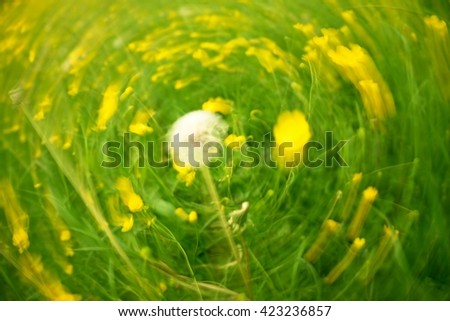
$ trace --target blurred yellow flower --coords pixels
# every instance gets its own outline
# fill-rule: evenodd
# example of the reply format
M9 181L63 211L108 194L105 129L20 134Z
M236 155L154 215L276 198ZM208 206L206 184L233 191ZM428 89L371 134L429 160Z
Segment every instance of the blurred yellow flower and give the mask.
M189 165L185 164L185 166L178 166L174 161L173 166L173 167L178 173L177 178L181 181L185 183L186 187L191 186L195 179L195 172L194 168L190 167Z
M64 286L59 278L48 270L44 268L41 257L27 252L18 259L18 268L22 275L27 279L38 289L41 294L49 300L80 300L81 296L69 292ZM74 267L66 266L65 272L70 275Z
M119 100L122 101L126 100L134 91L133 87L129 86L128 86L122 94L120 95Z
M363 191L363 195L360 202L357 210L349 226L347 235L349 239L353 239L358 236L362 228L373 203L377 196L378 192L376 188L370 186Z
M226 147L232 149L239 148L244 144L246 140L245 136L241 135L238 136L234 134L231 134L225 138L224 142Z
M177 208L175 211L175 213L181 220L186 221L190 223L195 223L198 219L198 215L196 211L192 211L188 214L183 208Z
M7 221L12 234L12 238L13 244L18 250L20 254L27 250L30 244L28 234L28 216L26 212L22 209L21 205L20 205L13 187L10 181L5 179L5 180L0 181L0 205L4 210Z
M334 283L338 278L348 267L353 261L357 255L363 248L365 244L365 238L356 238L353 242L351 246L344 257L329 273L324 279L325 283L330 284Z
M122 227L121 231L123 232L127 232L131 230L133 226L134 222L134 218L132 214L122 214L119 208L118 199L117 195L112 195L114 196L110 196L107 200L107 208L113 225L116 226L120 226Z
M438 81L439 86L442 94L447 101L450 100L450 84L448 71L450 68L450 62L448 58L450 55L450 40L446 22L434 15L425 17L424 20L426 32L425 44L431 55L430 61L433 69L434 75Z
M205 111L214 112L218 112L223 114L226 115L231 113L233 107L233 103L231 100L227 100L220 97L216 97L218 98L210 98L207 102L203 103L202 108Z
M132 133L142 136L146 134L150 134L153 132L153 128L149 126L147 124L150 119L154 115L154 111L149 111L144 110L140 111L137 111L134 117L132 122L129 126L129 131Z
M337 46L336 50L329 50L328 55L331 60L337 67L341 74L351 82L359 92L364 106L369 117L374 119L383 120L395 114L395 105L392 94L388 86L371 57L363 48L357 45L351 45L350 48L343 46Z
M192 83L197 81L200 80L200 76L196 75L195 75L181 79L176 80L174 84L174 88L178 90L184 88L188 86Z
M327 219L322 226L318 236L314 243L311 246L304 256L307 261L312 262L318 259L325 249L328 244L331 240L334 235L339 231L340 227L339 223L331 219Z
M311 23L304 24L300 23L296 23L294 26L294 28L302 32L307 38L311 38L315 36L315 26Z
M115 187L119 191L122 202L126 205L131 212L138 212L143 208L144 204L142 199L139 195L135 193L131 181L126 177L119 177L116 182Z
M432 15L434 16L428 16L424 18L425 25L429 28L433 30L442 37L448 36L447 35L447 26L444 20L439 19L436 15Z
M290 168L298 166L302 160L302 154L304 145L308 142L311 137L311 129L303 113L297 110L292 111L287 111L283 112L279 115L276 123L273 129L276 143L275 155L279 165L286 168Z
M113 117L117 110L118 106L118 95L120 90L120 86L115 83L109 85L106 89L103 94L103 98L101 106L99 110L97 119L96 130L102 131L106 129L106 126L109 120Z

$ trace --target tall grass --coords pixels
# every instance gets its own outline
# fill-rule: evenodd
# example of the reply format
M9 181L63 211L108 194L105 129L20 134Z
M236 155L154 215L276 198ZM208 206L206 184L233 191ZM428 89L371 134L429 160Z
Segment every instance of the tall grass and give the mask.
M449 234L450 188L449 39L447 25L450 11L448 1L329 0L325 1L132 1L50 1L8 1L1 3L0 59L1 120L0 169L0 299L5 300L350 300L450 300L450 239ZM141 167L134 148L130 167L102 168L102 147L106 141L121 141L134 121L146 132L131 132L132 141L162 143L175 120L217 96L232 102L232 112L223 116L233 134L261 142L265 134L272 131L281 112L297 110L306 116L314 140L325 144L325 132L332 131L335 140L349 140L340 153L349 166L283 168L223 166L196 173L189 187L174 168ZM116 185L119 178L126 177L144 206L134 211ZM365 204L364 191L371 186L378 192L373 201ZM362 228L349 237L348 229L359 214ZM178 208L198 214L196 219L185 219L176 213ZM155 149L155 160L170 157L162 148ZM227 226L230 216L239 219L239 225ZM356 236L366 241L361 248L355 246ZM245 201L250 205L247 211L238 212ZM139 123L138 111L149 116ZM360 173L358 184L351 180ZM314 155L324 157L325 150Z

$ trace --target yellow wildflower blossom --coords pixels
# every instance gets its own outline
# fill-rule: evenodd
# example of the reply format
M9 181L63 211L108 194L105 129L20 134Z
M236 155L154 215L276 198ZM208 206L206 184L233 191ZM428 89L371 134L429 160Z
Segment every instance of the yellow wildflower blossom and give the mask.
M158 285L159 288L162 293L166 292L168 288L166 284L167 283L162 282L161 281Z
M43 120L45 118L45 114L49 112L51 105L52 107L52 98L48 95L44 97L44 98L38 105L38 109L36 113L33 117L34 120L39 121Z
M127 232L131 230L133 226L134 220L133 216L134 215L130 214L125 215L121 213L119 208L118 199L116 195L112 196L110 196L107 200L107 206L112 222L113 225L122 227L121 231L123 232Z
M82 77L82 75L81 74L78 74L74 75L72 80L70 84L69 83L68 94L70 96L75 96L79 93L79 89L81 85Z
M275 153L276 155L278 164L283 167L287 168L291 168L299 165L302 160L302 154L304 145L308 142L311 137L311 132L310 127L303 113L297 110L292 111L286 111L281 113L278 117L277 122L274 127L273 132L275 137L276 145Z
M115 186L118 191L119 191L122 202L126 205L131 212L137 212L143 209L144 204L142 199L139 195L135 193L131 181L125 177L121 177L117 179Z
M33 184L34 188L38 189L39 188L43 185L42 184L37 174L37 171L35 166L33 166L33 168L31 170L31 175L33 182Z
M128 86L122 94L120 95L119 100L122 101L126 100L134 91L133 87L129 86Z
M153 128L147 125L148 121L151 119L154 114L154 112L150 111L151 112L147 111L143 110L145 111L138 111L135 115L132 122L129 126L129 131L138 135L142 136L146 134L150 134L153 132Z
M450 55L450 40L446 22L434 15L425 17L424 21L426 29L426 44L431 54L431 64L433 68L434 74L438 81L441 93L446 100L450 100L450 83L448 75L449 75L448 71L450 68L450 63L448 58Z
M128 84L130 86L134 85L141 77L142 76L141 73L137 73L133 75L129 81Z
M222 48L222 46L220 44L212 42L204 42L200 44L200 47L203 49L215 51L219 52Z
M54 203L55 197L51 193L50 189L45 189L44 192L45 197L44 204L45 208L45 212L48 217L51 224L57 234L59 239L61 242L64 249L64 256L72 256L73 252L71 240L71 233L67 226L63 220L58 212L56 207Z
M156 72L152 75L151 80L156 83L162 80L164 84L167 80L167 78L166 76L170 75L175 67L174 63L165 63L167 64L163 64L157 67Z
M378 192L374 187L369 187L363 191L363 195L359 204L358 208L348 229L347 235L349 239L353 239L358 236L363 226L367 216L373 203L377 196Z
M175 211L175 214L181 219L190 223L194 223L197 221L198 217L198 215L196 211L192 211L188 214L185 210L181 208L177 208Z
M227 100L220 97L216 97L218 98L210 98L207 102L203 103L202 108L205 111L213 112L217 112L221 113L225 115L230 114L233 108L234 103L230 100Z
M384 102L383 97L381 94L380 86L372 80L363 80L358 83L359 84L358 88L364 105L370 118L377 118L381 120L384 120L386 116L390 114L389 110L385 110L386 106Z
M120 86L114 83L108 86L104 92L101 106L99 110L98 115L96 126L96 130L102 131L106 129L106 126L109 120L113 117L117 110L118 106L118 95L120 90Z
M296 23L294 26L294 28L302 32L307 38L311 38L315 36L315 28L313 24L309 23L308 24Z
M246 141L246 140L245 136L241 135L238 136L234 134L231 134L225 138L224 143L227 148L233 149L240 148Z
M12 234L12 238L13 244L18 249L19 253L23 253L24 251L28 249L30 244L28 234L28 221L29 219L27 214L22 208L19 203L15 192L10 181L5 179L5 180L0 181L0 206L3 207L8 224Z
M372 36L368 31L369 30L365 24L364 26L360 23L359 23L355 13L353 10L342 11L341 16L350 28L348 29L359 38L364 40L365 45L370 49L372 53L374 53L377 57L380 56L379 48L377 44ZM369 18L369 23L377 19L373 19L373 15L371 20ZM376 15L376 11L371 13ZM376 26L372 25L372 29Z
M291 65L286 61L285 55L279 47L272 43L268 43L260 39L260 40L265 46L270 48L262 48L254 46L248 48L245 54L248 56L255 56L260 64L268 73L272 73L276 70L279 70L292 77L293 70Z
M73 273L73 265L69 263L68 263L64 265L63 268L64 272L68 275L72 275Z
M223 60L225 59L225 55L220 53L212 57L204 50L202 49L197 49L197 50L193 52L193 58L197 60L201 63L203 67L207 68L216 66L217 67L223 65Z
M425 24L427 28L434 30L440 37L445 38L448 34L447 25L445 21L438 18L438 17L434 15L432 16L426 16L424 19Z
M325 249L332 237L334 235L338 232L340 228L340 224L333 220L329 219L324 222L324 223L321 229L317 238L310 248L304 256L307 261L312 262L318 259Z
M392 250L394 245L398 238L399 231L387 226L384 226L384 234L382 239L372 258L368 262L366 266L367 272L363 276L365 283L368 283L382 266L385 261Z
M346 219L349 215L351 209L353 205L360 183L362 179L362 173L357 173L353 175L350 185L350 189L349 189L347 198L342 210L341 215L342 219Z
M244 47L249 47L249 42L246 38L240 37L229 40L227 43L225 43L221 49L221 52L226 55L227 55L231 54L234 50L235 48Z
M341 274L345 271L365 245L365 239L361 238L356 238L353 242L351 246L348 251L344 257L329 273L324 279L325 283L330 284L334 283Z
M49 300L60 300L64 301L73 300L80 300L81 296L69 292L55 275L45 268L41 260L41 257L30 253L26 253L19 258L18 263L18 268L22 275L37 288L40 293ZM71 274L73 267L68 266L64 269L66 273Z
M190 186L193 182L195 179L195 172L194 168L190 167L189 165L185 164L185 166L181 166L177 165L174 161L173 166L173 167L178 173L177 178L185 183L186 187Z
M336 50L332 50L328 51L328 55L331 60L338 68L342 75L350 81L358 90L361 96L365 108L369 116L381 120L386 118L395 114L395 106L392 94L390 90L369 54L361 47L355 45L351 45L350 48L343 46L337 46Z
M62 146L62 149L65 150L69 149L72 145L73 139L73 132L71 132L69 131L66 136L65 140Z
M196 75L195 75L181 79L176 80L174 84L174 88L178 90L184 88L188 86L192 83L197 81L200 80L200 76Z
M60 232L60 240L63 241L69 241L71 238L71 234L69 230L67 229L65 229Z

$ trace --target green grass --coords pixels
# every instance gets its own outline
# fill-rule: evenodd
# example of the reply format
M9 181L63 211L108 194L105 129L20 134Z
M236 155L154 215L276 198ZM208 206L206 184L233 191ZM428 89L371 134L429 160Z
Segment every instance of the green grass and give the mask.
M56 300L56 283L61 282L65 292L80 295L72 298L87 300L450 300L450 198L450 134L449 93L450 42L448 32L442 36L425 23L425 17L435 16L449 24L449 1L374 1L339 0L336 8L331 1L190 1L110 2L69 1L62 3L49 0L38 3L7 1L0 5L0 113L2 138L0 142L0 246L0 300ZM250 202L244 229L232 235L242 257L239 264L229 248L217 210L200 170L191 186L186 187L173 168L138 168L135 156L131 168L102 168L102 146L106 141L121 140L137 110L156 111L148 123L154 132L143 136L132 134L133 141L163 141L172 124L187 112L200 109L207 99L221 97L234 101L233 113L224 116L232 133L256 140L272 130L281 111L298 109L306 115L314 140L324 142L326 130L334 133L335 140L350 140L341 153L349 167L277 169L260 166L254 168L210 169L225 215ZM358 90L324 52L317 60L309 62L303 58L312 39L293 26L312 23L317 36L322 36L322 28L338 29L347 25L350 34L341 37L340 44L347 47L354 43L365 49L394 97L396 114L374 124ZM360 235L367 243L334 284L326 284L323 279L351 248L345 234L351 217L344 221L340 215L349 193L353 174L364 174L350 212L354 215L364 189L372 185L379 191ZM144 209L134 214L133 228L126 233L113 224L106 200L118 193L114 183L121 176L128 177L144 202ZM270 52L288 68L269 71L261 60L246 53L248 46L236 47L223 60L226 68L194 58L205 43L223 44L237 38L245 38L255 47L278 46ZM13 243L14 219L7 215L8 205L13 202L4 182L10 182L22 210L27 214L30 245L21 255ZM134 92L118 103L118 109L103 131L95 130L105 88L117 83L121 93L130 85ZM341 223L341 232L330 238L323 254L312 264L304 258L327 217ZM362 281L383 238L385 225L400 232L370 281ZM175 208L198 212L198 222L187 223L175 215ZM340 14L346 10L354 10L356 26L347 23ZM195 76L199 78L182 89L175 88L177 80ZM60 241L61 222L71 233L70 241ZM44 270L34 269L29 263L39 256ZM224 52L205 49L210 58ZM169 72L155 77L163 65ZM129 214L127 207L121 203L119 211ZM66 246L73 248L73 256L67 256ZM63 268L72 265L72 274ZM36 117L42 109L45 118Z

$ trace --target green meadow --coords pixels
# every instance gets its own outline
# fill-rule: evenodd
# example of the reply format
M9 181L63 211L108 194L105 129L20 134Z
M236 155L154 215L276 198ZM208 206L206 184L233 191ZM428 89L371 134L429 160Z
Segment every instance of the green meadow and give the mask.
M0 300L450 300L450 40L448 30L450 3L446 0L357 0L121 1L22 1L2 1L0 5L0 270ZM176 164L177 152L163 145L176 130L197 132L202 143L212 140L224 145L222 154L234 160L217 166ZM255 147L261 161L249 164L249 142L262 142L269 134L273 139L273 149L268 153ZM338 141L343 143L335 152L345 163L329 157ZM168 166L150 166L148 158L167 162ZM270 156L273 167L262 162ZM107 145L119 141L120 148Z

